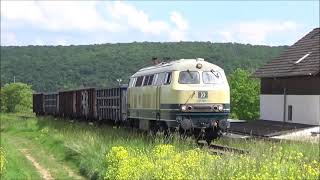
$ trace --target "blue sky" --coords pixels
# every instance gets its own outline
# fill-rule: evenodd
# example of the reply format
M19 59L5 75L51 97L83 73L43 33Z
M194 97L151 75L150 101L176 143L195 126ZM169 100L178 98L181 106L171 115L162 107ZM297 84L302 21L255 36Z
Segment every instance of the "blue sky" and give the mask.
M231 42L266 45L291 45L314 28L319 27L319 1L266 1L262 2L254 1L229 1L223 2L215 1L110 1L29 1L1 1L1 45L5 46L12 45L49 45L94 44L142 41L159 42L192 41Z

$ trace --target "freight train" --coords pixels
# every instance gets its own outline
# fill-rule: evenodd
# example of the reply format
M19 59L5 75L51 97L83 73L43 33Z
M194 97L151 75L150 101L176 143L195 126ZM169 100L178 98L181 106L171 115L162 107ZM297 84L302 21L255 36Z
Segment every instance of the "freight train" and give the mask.
M186 132L192 132L195 136L204 138L209 143L220 135L220 131L226 130L229 126L227 119L230 112L230 92L228 83L223 69L200 58L195 59L182 59L166 63L162 63L141 69L130 77L129 84L111 88L87 88L65 91L60 91L57 93L39 93L33 94L33 111L38 115L52 115L60 117L79 119L102 122L107 121L117 123L127 124L133 127L145 130L157 131L162 130L166 132L172 130L179 130L181 133Z

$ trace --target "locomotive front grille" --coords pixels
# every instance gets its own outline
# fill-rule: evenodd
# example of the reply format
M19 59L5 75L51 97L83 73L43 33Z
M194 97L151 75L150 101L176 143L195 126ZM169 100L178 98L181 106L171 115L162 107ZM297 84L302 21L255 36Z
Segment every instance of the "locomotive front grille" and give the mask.
M193 106L193 107L192 111L195 112L207 112L212 111L212 107L208 105L197 105Z
M196 105L198 106L193 106L194 110L211 110L211 106L205 105L206 106L202 105L203 106Z

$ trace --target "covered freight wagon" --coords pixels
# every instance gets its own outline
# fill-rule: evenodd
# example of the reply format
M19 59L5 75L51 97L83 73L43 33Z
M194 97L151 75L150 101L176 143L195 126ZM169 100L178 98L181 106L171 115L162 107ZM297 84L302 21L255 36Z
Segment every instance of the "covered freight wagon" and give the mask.
M37 115L43 115L44 113L44 97L43 93L34 93L33 96L33 112Z
M97 114L98 120L102 121L106 121L111 120L115 122L116 123L127 120L127 85L121 85L121 86L113 88L108 88L98 89L96 90L97 106Z

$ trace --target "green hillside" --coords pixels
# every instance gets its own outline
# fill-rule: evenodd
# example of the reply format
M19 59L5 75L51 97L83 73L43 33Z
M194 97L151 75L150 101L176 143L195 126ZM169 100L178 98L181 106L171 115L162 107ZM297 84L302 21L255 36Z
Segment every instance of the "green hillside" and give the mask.
M128 82L128 77L140 68L151 65L151 60L153 56L168 61L174 59L200 57L221 67L228 73L239 67L248 70L253 71L279 54L285 47L254 46L241 44L223 43L195 42L163 43L156 43L145 42L141 43L126 43L114 44L92 45L70 46L37 46L15 47L1 47L1 85L13 81L14 75L17 81L27 83L32 85L34 90L39 91L55 91L61 89L68 89L77 87L98 86L114 86L117 78L122 78L124 83Z

